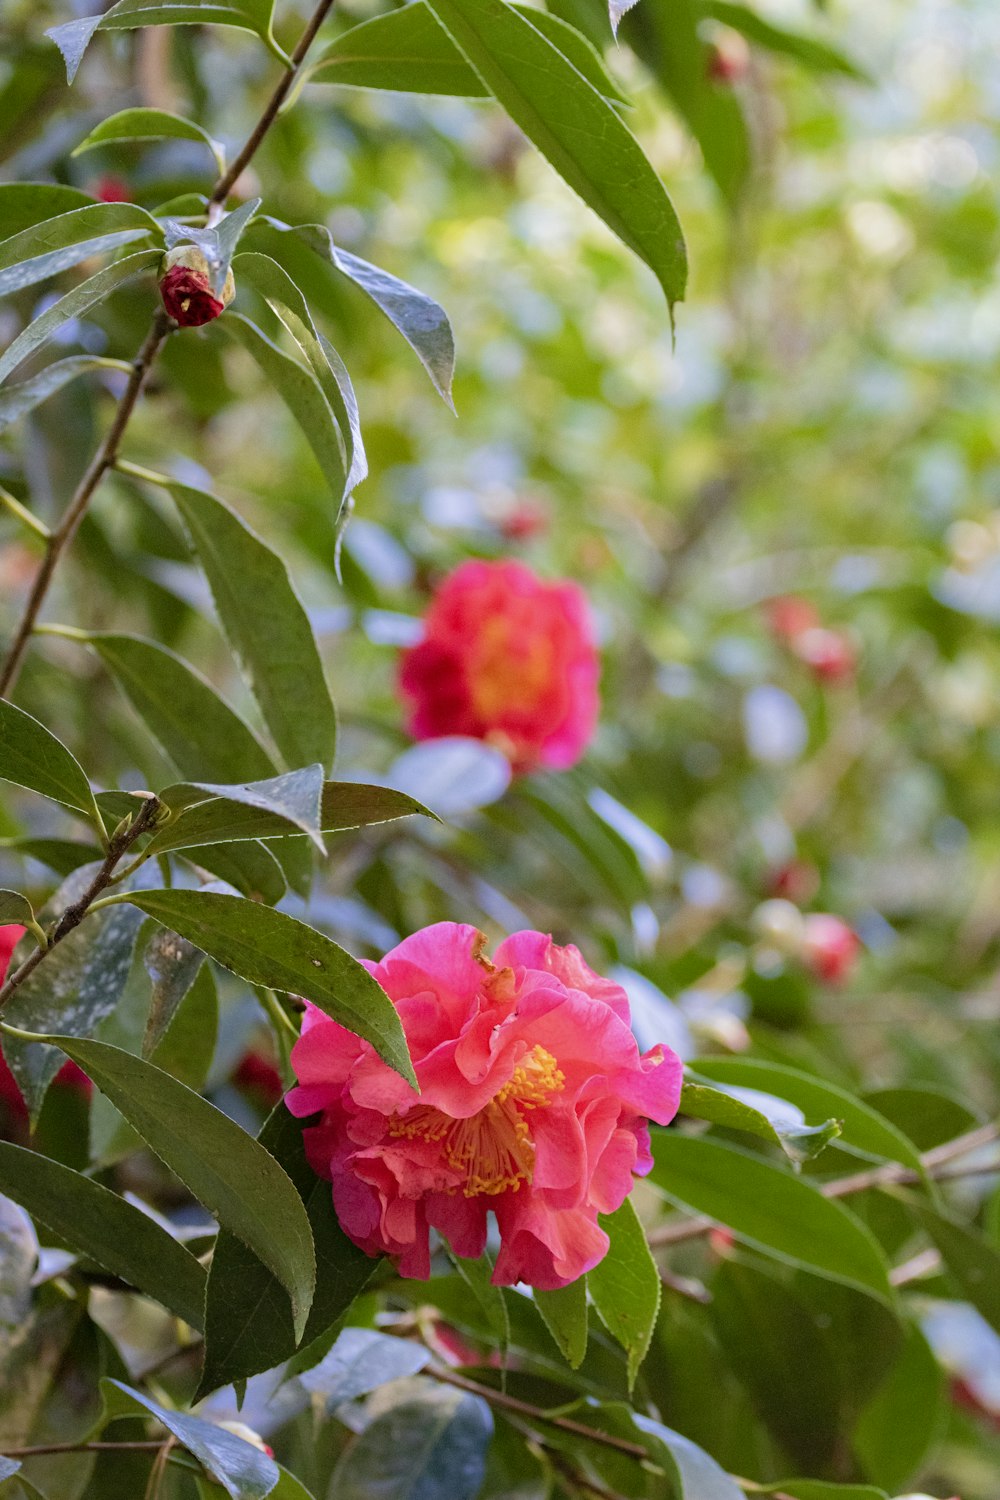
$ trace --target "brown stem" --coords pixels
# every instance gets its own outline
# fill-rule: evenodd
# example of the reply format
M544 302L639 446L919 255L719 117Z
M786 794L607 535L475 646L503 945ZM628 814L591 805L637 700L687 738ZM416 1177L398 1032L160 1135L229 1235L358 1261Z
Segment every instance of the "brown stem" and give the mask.
M55 925L46 945L37 947L0 988L0 1009L4 1006L19 987L44 960L54 947L81 923L94 901L110 885L115 867L122 857L141 835L149 830L161 805L156 797L149 795L143 802L137 814L126 828L112 837L105 860L82 896L64 910Z
M28 644L60 559L72 540L85 514L91 498L104 475L114 464L123 435L157 354L172 326L171 321L161 309L157 315L136 357L124 392L119 402L112 424L85 472L59 525L47 538L45 554L35 579L19 625L0 674L0 698L6 698L15 686Z
M437 1380L478 1396L495 1407L512 1412L536 1422L540 1422L615 1450L642 1461L649 1459L649 1453L643 1446L590 1427L573 1419L551 1414L541 1408L488 1386L481 1385L453 1372L431 1367L424 1372Z
M46 550L26 605L0 673L0 700L9 696L16 684L27 648L62 555L71 542L103 476L114 464L122 438L161 346L175 325L160 308L132 366L132 372L111 426L79 484L61 523L46 541ZM209 223L216 217L233 184L252 159L275 120L320 27L334 4L334 0L321 0L295 48L287 68L248 139L230 167L217 182L209 201Z
M86 1451L150 1451L159 1450L165 1445L162 1440L116 1442L112 1441L90 1441L68 1442L6 1448L0 1456L15 1459L19 1459L63 1453Z
M320 27L332 8L335 0L321 0L292 53L289 67L276 86L259 120L244 145L227 170L217 182L210 199L210 207L222 205L231 189L253 157L274 121L295 80L302 63Z
M827 1198L839 1198L877 1187L918 1185L923 1174L894 1162L889 1162L843 1178L832 1180L820 1185L820 1192ZM1000 1122L991 1122L927 1152L921 1158L926 1173L932 1177L952 1178L977 1174L984 1169L978 1165L939 1173L935 1169L979 1147L1000 1139ZM685 1221L669 1223L652 1229L647 1236L650 1246L660 1248L703 1236L718 1226L717 1221L704 1216L698 1216Z

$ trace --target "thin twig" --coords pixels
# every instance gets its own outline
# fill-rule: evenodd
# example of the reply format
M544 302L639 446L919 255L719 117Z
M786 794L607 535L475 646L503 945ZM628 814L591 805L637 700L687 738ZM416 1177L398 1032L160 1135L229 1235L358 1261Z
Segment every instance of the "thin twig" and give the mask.
M6 1448L0 1456L13 1459L20 1459L64 1453L87 1451L152 1451L161 1449L164 1445L163 1440L123 1441L119 1442L99 1440L56 1443Z
M122 857L141 835L150 829L161 805L156 797L150 794L143 801L136 816L126 828L112 837L104 861L84 893L63 911L47 940L46 946L36 948L0 988L0 1010L14 993L64 938L80 924L95 901L111 882L115 867Z
M984 1169L981 1163L939 1174L935 1169L982 1146L1000 1139L1000 1122L991 1122L928 1151L921 1158L926 1174L934 1178L941 1176L948 1179L979 1174L985 1170L997 1170L996 1166ZM819 1190L826 1198L839 1198L877 1187L917 1185L923 1180L923 1174L894 1162L888 1162L847 1177L831 1180L820 1185ZM674 1221L651 1229L647 1236L649 1244L656 1249L704 1236L719 1226L716 1220L700 1215L683 1221Z
M210 199L210 223L212 220L212 208L220 209L233 186L250 162L273 123L297 75L307 53L320 27L332 8L335 0L321 0L292 53L289 67L277 84L257 123L246 142L229 167L216 184Z
M124 434L160 349L175 325L161 307L154 315L152 325L131 367L131 373L111 425L80 482L59 525L46 539L46 550L0 673L0 700L8 697L15 687L36 622L47 597L57 566L74 536L104 475L114 466ZM230 167L218 180L209 199L209 223L216 221L230 189L255 154L270 129L334 0L320 0L255 127Z

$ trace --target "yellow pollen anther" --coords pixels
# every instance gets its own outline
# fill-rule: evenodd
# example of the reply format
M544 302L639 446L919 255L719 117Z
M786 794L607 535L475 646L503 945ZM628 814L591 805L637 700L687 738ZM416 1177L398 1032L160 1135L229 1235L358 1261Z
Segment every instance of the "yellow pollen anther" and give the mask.
M454 1170L466 1173L461 1189L466 1198L484 1194L495 1196L509 1189L517 1192L522 1182L531 1182L536 1154L525 1114L550 1105L551 1095L564 1089L566 1079L551 1053L536 1044L517 1066L508 1082L482 1110L467 1119L453 1119L431 1106L418 1106L403 1117L393 1115L389 1127L390 1136L442 1144L446 1160Z

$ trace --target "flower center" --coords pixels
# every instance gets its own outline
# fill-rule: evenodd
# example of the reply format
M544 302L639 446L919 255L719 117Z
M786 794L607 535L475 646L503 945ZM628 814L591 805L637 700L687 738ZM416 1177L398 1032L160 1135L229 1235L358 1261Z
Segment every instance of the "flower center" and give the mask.
M464 1173L463 1196L496 1195L509 1189L517 1191L522 1181L531 1182L534 1165L534 1149L526 1113L549 1106L551 1095L564 1089L565 1077L552 1054L538 1044L520 1061L509 1081L483 1109L469 1118L455 1119L430 1106L418 1106L403 1117L393 1115L389 1125L390 1136L439 1143L450 1167Z
M522 708L532 708L546 696L551 684L553 668L551 644L544 635L518 632L511 621L502 618L485 621L469 673L470 692L474 710L486 723L503 714L513 703Z

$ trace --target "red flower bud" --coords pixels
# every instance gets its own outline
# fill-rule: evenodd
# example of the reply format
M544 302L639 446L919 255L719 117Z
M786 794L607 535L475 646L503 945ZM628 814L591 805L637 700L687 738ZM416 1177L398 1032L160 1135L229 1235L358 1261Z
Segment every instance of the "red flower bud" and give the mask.
M106 203L128 202L132 199L128 182L121 177L113 174L105 174L99 178L93 195L100 201Z
M235 290L232 273L228 273L220 298L215 296L211 287L208 263L203 253L195 246L185 245L170 252L164 261L164 273L159 285L164 308L180 327L199 327L219 317L234 296Z
M852 640L843 632L825 628L809 628L796 638L793 645L794 652L813 672L819 679L829 682L840 681L851 677L855 670L856 656Z
M805 917L803 953L804 960L816 977L828 984L835 985L847 981L854 967L861 943L855 932L839 917L825 913L812 913Z
M764 606L769 628L775 638L785 644L790 644L803 633L819 626L820 621L818 613L812 603L800 596L788 595L771 598Z

